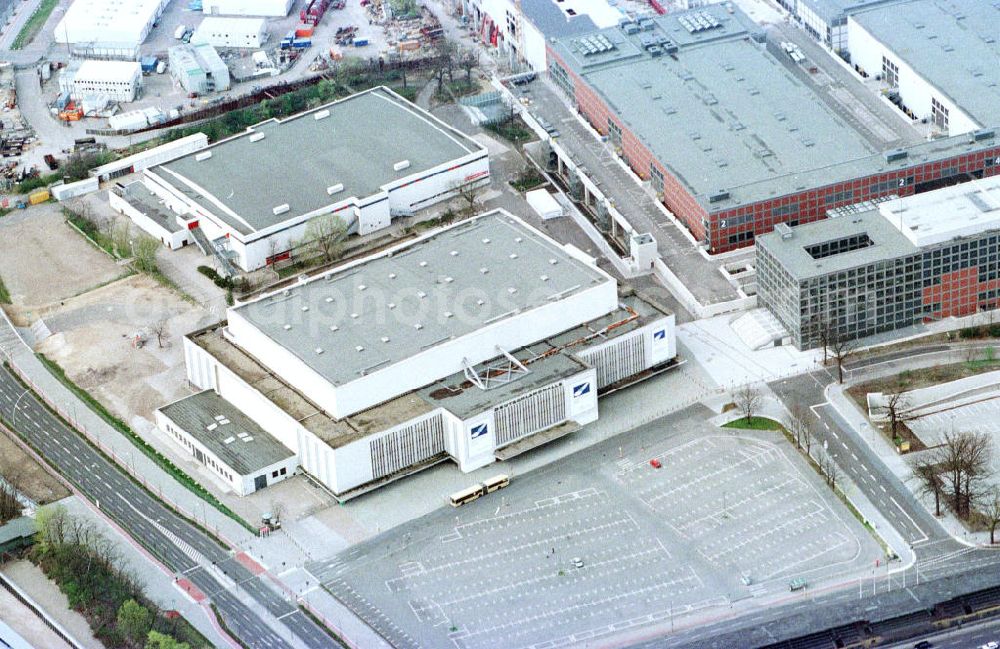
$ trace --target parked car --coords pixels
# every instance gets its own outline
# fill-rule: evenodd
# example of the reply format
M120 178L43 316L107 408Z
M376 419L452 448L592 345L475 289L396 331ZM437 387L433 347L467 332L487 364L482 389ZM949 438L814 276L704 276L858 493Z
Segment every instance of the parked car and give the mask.
M934 646L932 642L925 640L919 642L914 645L914 649L930 649Z
M658 469L662 467L662 463L658 459L654 458L650 460L650 464L653 468Z
M580 568L584 567L584 563L582 559L578 557L577 557L573 559L573 563L574 567L579 568Z

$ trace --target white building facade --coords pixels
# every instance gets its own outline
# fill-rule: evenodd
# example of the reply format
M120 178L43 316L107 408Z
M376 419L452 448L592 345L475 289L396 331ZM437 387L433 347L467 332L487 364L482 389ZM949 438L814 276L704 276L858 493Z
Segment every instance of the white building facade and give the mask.
M259 18L241 18L214 16L208 16L201 22L192 38L192 43L206 43L218 48L259 49L267 40L266 20Z
M343 499L448 458L466 473L570 433L598 418L598 395L672 367L676 357L674 316L633 297L618 298L615 281L578 250L558 244L506 212L494 212L422 237L303 284L230 309L227 324L190 334L183 343L189 384L200 390L211 390L242 411L297 455L303 469ZM487 318L478 325L439 323L411 336L446 337L427 346L406 338L410 323L378 323L378 311L359 311L357 325L352 324L353 314L326 318L323 294L375 275L396 274L394 264L417 264L425 251L429 259L458 257L486 268L509 257L493 220L499 220L517 237L540 248L525 248L510 272L524 276L519 289L526 299L512 312ZM545 266L551 267L551 297L526 295L535 273ZM472 294L473 288L456 280L456 287L428 288L427 301L437 305L450 294ZM476 271L466 279L487 293L507 279ZM317 317L286 329L279 324L288 314L307 312ZM400 285L398 311L409 312L404 296L413 287ZM468 247L494 245L488 255ZM271 304L287 315L267 316ZM328 357L312 345L329 344ZM372 284L375 299L386 287ZM361 367L387 357L377 368ZM409 345L425 350L413 355ZM432 272L454 272L443 267Z
M136 50L143 43L167 4L169 0L74 0L54 30L53 36L57 43L83 44L102 44L107 51L123 51Z
M203 5L204 14L228 16L254 16L277 17L287 16L293 4L293 0L204 0Z
M61 72L59 81L61 93L67 93L75 100L81 100L86 97L103 96L113 101L126 103L134 101L139 94L142 83L141 65L137 62L88 60L80 62L73 62Z

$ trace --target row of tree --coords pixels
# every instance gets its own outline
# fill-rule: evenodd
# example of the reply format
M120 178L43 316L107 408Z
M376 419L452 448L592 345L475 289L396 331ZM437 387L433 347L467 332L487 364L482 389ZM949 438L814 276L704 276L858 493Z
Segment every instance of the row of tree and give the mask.
M102 535L94 525L88 521L70 516L64 507L56 505L40 508L36 515L37 539L30 556L57 585L67 597L70 607L78 611L87 619L97 638L109 649L187 649L207 647L207 642L182 619L169 620L160 614L155 605L143 596L139 579L125 567L125 561L115 544Z

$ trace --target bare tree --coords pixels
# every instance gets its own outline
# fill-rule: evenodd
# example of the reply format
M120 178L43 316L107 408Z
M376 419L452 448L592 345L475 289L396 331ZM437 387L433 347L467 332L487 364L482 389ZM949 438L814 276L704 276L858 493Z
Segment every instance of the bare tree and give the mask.
M162 349L164 346L163 342L168 334L168 323L166 318L162 318L150 325L150 330L157 340L158 347Z
M474 49L463 49L459 57L459 66L465 71L466 77L466 83L470 86L472 85L471 76L472 70L478 66L478 56Z
M790 418L789 429L793 436L796 444L798 448L804 448L808 456L811 449L811 431L808 416L808 411L802 403L795 402L789 409Z
M472 183L467 183L459 181L453 187L455 193L462 203L461 214L465 217L472 216L476 210L476 205L482 189Z
M759 408L762 400L762 395L758 389L750 385L746 385L733 392L733 399L739 411L742 413L747 424L749 424Z
M945 490L948 495L952 509L959 518L967 519L971 512L972 504L980 499L985 492L985 484L991 461L991 443L987 434L963 431L956 433L946 431L944 443L933 451L931 461L938 466L938 473L943 481Z
M303 244L313 247L327 262L337 259L342 252L347 234L348 226L339 216L329 214L312 219L307 226L303 240Z
M22 506L17 496L17 490L18 478L13 474L8 473L4 477L6 482L0 483L0 525L21 515Z
M895 392L887 395L885 404L882 409L889 420L891 436L895 439L899 434L899 430L901 425L916 418L912 412L908 395L902 392Z
M915 456L910 465L913 480L917 481L917 489L919 493L933 495L935 503L935 516L941 517L941 498L943 487L942 479L939 476L940 468L934 464L932 459L926 455L923 457Z
M819 463L821 470L826 477L827 482L832 490L836 490L837 484L839 477L839 465L837 464L833 455L828 452L824 452Z
M998 526L1000 526L1000 487L993 486L982 501L982 513L990 533L990 545L996 544L995 537L995 533Z
M843 383L843 366L846 360L853 354L857 347L856 340L849 338L833 325L827 324L824 326L825 332L823 336L826 351L836 364L838 372L838 383Z

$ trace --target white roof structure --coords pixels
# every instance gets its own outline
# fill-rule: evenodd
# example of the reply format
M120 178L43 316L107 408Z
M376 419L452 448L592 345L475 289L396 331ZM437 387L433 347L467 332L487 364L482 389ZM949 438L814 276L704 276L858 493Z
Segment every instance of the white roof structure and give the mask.
M922 247L941 243L957 237L963 237L977 234L986 230L1000 228L1000 177L991 177L984 180L973 181L880 204L879 212L907 238L916 246Z
M53 31L57 43L112 43L138 45L144 41L157 17L161 14L167 0L75 0Z
M133 61L118 61L86 60L81 62L75 74L75 79L79 80L109 82L127 84L133 82L137 74L141 75L141 67L139 62Z

